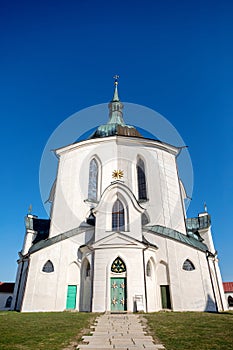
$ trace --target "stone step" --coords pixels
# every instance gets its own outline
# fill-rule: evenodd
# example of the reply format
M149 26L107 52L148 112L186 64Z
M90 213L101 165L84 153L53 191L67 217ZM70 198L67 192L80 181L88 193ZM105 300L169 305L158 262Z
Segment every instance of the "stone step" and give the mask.
M146 334L145 325L140 323L140 319L138 315L132 315L103 315L97 318L95 323L92 327L91 336L83 336L83 343L78 345L77 349L83 350L88 349L93 350L97 350L101 349L106 350L114 349L123 350L166 350L162 344L155 344L152 337Z

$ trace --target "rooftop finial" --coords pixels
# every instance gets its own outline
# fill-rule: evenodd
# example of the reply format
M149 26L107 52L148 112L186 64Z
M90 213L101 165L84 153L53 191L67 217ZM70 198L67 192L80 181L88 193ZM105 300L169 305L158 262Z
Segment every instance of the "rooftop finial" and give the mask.
M115 88L114 95L112 101L119 101L118 90L117 88L118 84L118 80L120 76L118 75L114 75L113 78L114 78L114 82Z
M114 85L118 85L118 79L121 77L118 75L114 75L113 77L115 81L114 80Z

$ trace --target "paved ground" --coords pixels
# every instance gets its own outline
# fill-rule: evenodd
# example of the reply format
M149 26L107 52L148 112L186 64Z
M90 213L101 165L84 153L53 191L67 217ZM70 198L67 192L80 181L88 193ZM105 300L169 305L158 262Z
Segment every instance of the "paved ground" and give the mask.
M77 349L83 350L87 349L96 350L104 349L103 350L113 349L124 350L142 350L140 349L154 350L165 349L162 344L155 344L152 337L146 334L144 327L140 321L140 316L133 314L108 314L104 314L97 318L95 326L91 336L83 336L83 343L78 345Z

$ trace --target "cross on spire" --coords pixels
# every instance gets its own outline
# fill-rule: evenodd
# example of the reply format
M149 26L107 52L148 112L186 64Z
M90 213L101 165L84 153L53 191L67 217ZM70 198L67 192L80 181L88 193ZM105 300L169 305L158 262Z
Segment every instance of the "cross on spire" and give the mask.
M112 102L115 101L115 102L118 101L119 103L118 88L118 84L119 74L118 76L117 74L113 76L115 88L114 95L112 101Z
M118 85L118 80L120 77L120 76L116 74L116 75L113 76L115 86L116 85Z

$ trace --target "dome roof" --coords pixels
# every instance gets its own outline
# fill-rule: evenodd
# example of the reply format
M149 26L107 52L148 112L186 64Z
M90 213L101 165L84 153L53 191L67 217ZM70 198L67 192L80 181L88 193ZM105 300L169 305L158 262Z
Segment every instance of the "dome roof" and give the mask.
M95 134L92 134L90 138L100 138L104 137L113 136L117 135L126 136L143 137L135 127L130 125L121 125L117 123L106 123L108 124L101 125L98 127L94 133Z

